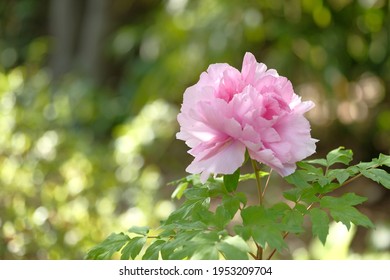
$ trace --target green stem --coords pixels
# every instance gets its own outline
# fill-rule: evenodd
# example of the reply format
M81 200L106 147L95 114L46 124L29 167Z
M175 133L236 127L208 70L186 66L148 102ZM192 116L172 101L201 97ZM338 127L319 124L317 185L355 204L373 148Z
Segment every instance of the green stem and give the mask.
M259 205L262 205L263 203L263 196L261 183L259 173L259 169L255 160L251 159L252 166L255 174L257 187L259 200Z
M256 179L256 183L258 192L259 203L260 207L263 203L263 195L261 183L260 179L259 172L260 171L255 160L251 159L252 166L255 174ZM263 259L263 249L260 245L255 242L257 249L257 253L254 259L261 260Z
M270 169L268 177L266 181L265 186L263 190L262 196L264 197L266 191L271 177L272 169Z

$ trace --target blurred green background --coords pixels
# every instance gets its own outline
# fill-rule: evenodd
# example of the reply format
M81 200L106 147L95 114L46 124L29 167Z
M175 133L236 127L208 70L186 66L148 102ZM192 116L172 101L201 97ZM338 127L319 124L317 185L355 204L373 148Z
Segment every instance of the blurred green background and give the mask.
M331 149L341 146L354 149L356 162L377 157L379 152L390 154L390 3L385 0L254 0L250 1L192 0L139 1L133 0L0 0L0 259L82 259L89 248L102 240L111 232L125 231L128 227L146 225L155 226L175 208L175 202L169 198L173 188L168 182L186 175L185 168L191 160L184 143L174 139L178 128L176 118L185 88L195 83L210 63L226 62L240 69L244 53L249 50L260 60L291 80L297 94L316 103L316 108L307 115L311 122L313 137L319 139L317 155L322 156ZM330 238L330 247L337 249L329 258L365 257L372 258L389 257L390 239L390 194L372 182L360 180L354 186L358 193L369 197L368 202L360 209L378 224L374 232L358 229L346 234L344 245L333 245L332 240L344 240L337 234ZM309 236L291 237L291 250L279 258L321 258L327 256Z

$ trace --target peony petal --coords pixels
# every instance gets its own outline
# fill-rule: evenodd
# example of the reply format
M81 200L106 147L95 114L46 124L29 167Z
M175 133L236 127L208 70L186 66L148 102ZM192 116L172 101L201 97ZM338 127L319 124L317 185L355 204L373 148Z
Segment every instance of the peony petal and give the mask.
M211 173L220 174L231 174L235 172L243 163L245 158L245 146L238 141L231 141L226 143L223 147L220 147L219 151L212 156L208 158L203 160L198 160L196 157L191 164L187 167L186 171L190 173L196 174L200 173L205 175L200 177L203 184Z

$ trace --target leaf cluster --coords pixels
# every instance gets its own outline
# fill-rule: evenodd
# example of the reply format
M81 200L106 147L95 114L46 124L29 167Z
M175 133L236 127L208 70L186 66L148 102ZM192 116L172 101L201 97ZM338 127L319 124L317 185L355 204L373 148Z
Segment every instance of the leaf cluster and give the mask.
M285 179L294 187L284 193L284 197L288 200L293 202L302 209L303 214L309 216L312 224L312 232L314 236L318 236L322 243L325 244L329 229L329 223L332 219L337 222L342 222L349 230L352 224L371 228L375 226L369 219L355 207L367 200L366 199L353 193L347 193L339 197L331 196L328 194L362 176L368 178L377 182L390 190L390 174L380 167L390 167L390 156L381 154L376 158L369 162L360 162L359 164L348 166L353 158L353 151L340 147L327 154L326 158L313 160L303 161L297 164L301 168ZM339 166L347 166L343 169Z
M293 186L282 194L287 201L267 207L263 205L248 205L246 194L237 191L239 182L269 175L265 172L241 175L239 169L232 174L210 179L202 185L197 175L192 175L172 183L177 186L172 195L173 198L184 198L182 205L169 216L157 230L158 234L150 236L148 228L131 228L128 233L113 234L88 252L87 259L110 259L115 252L119 252L122 259L130 259L141 258L145 260L166 259L237 259L260 258L263 251L267 249L273 252L288 248L285 238L289 233L299 234L304 232L304 216L309 216L311 223L312 234L320 239L325 244L329 231L329 224L332 220L343 223L349 230L352 224L370 228L375 227L369 218L355 208L367 199L352 193L347 193L338 197L329 194L335 190L362 176L375 181L387 188L390 188L390 174L380 167L390 167L390 157L382 154L376 159L349 166L353 158L353 152L342 147L328 153L326 158L299 162L297 171L284 179ZM257 254L251 253L250 242L257 246Z
M248 259L249 246L239 235L231 236L226 229L227 225L232 221L238 210L246 205L246 196L242 193L236 192L232 193L227 191L226 186L235 188L232 184L220 177L202 185L197 176L189 176L179 181L175 182L178 186L174 193L177 198L184 196L185 202L165 220L157 230L158 234L154 236L148 236L149 228L130 228L128 234L120 233L111 235L105 240L90 250L87 255L86 259L110 259L115 252L119 252L122 259L134 259L138 257L145 260L162 259L219 259L221 256L226 259ZM214 211L209 210L213 199L219 204ZM130 235L135 236L130 239Z

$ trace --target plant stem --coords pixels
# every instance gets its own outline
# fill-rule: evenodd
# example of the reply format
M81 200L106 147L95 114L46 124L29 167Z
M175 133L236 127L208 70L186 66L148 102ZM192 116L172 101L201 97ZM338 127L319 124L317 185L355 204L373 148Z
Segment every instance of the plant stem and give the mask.
M252 166L255 174L256 179L256 183L258 192L259 203L260 207L263 203L263 193L260 178L259 173L259 169L255 160L251 159ZM257 248L257 252L256 256L252 255L253 256L258 260L262 260L263 258L263 248L255 242Z
M262 260L263 258L263 248L259 245L256 243L257 249L257 260Z
M269 184L270 179L271 177L272 169L270 169L269 174L267 180L265 184L265 186L263 190L262 196L264 197L266 191Z
M260 205L264 204L263 203L263 197L262 188L260 180L259 171L257 164L257 162L255 160L251 159L252 166L255 174L257 187L258 192L259 204Z

